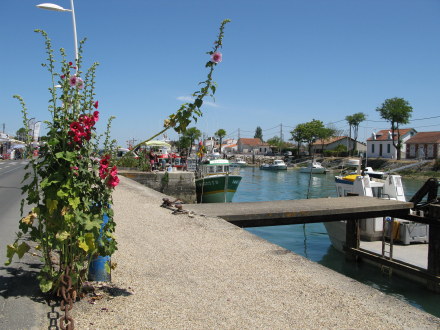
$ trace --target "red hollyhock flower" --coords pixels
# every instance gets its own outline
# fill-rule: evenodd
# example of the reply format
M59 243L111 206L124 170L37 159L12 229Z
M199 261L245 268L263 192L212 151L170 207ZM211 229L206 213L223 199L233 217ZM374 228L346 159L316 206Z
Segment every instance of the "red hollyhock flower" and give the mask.
M119 183L120 181L118 177L119 176L110 176L107 182L107 185L112 188L116 187Z
M83 129L82 125L78 122L72 122L70 125L70 127L71 131L76 132L81 132Z
M99 112L98 111L94 111L93 114L93 118L96 123L99 119Z

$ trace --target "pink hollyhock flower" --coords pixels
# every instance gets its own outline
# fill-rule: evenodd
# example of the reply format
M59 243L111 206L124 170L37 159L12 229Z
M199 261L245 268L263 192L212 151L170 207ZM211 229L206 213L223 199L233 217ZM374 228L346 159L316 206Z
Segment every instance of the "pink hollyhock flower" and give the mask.
M76 170L80 169L76 166L73 166L69 168L72 170Z
M84 82L81 78L77 78L76 88L77 87L79 89L83 89L84 87Z
M211 55L211 62L216 63L220 63L222 60L222 54L220 52L216 52Z
M78 77L77 79L76 75L74 75L70 77L69 80L69 84L71 87L75 87L77 83Z
M99 102L97 101L95 101L93 105L95 108L96 110L98 108Z

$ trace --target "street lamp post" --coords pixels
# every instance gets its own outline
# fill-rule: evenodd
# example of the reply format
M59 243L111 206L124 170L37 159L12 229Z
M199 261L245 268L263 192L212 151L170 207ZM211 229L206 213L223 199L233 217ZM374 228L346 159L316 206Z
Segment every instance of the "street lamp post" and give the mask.
M35 6L42 9L57 11L64 12L72 12L73 31L74 37L74 41L75 59L77 63L79 57L78 52L77 32L76 31L76 22L74 6L74 1L70 0L71 5L71 9L66 9L58 5L50 3L46 3L40 4Z

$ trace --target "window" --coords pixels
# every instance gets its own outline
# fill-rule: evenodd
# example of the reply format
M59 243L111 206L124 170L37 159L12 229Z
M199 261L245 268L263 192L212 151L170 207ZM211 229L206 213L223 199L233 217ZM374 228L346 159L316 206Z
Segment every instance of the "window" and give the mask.
M375 145L373 144L371 145L372 149L371 147L371 152L374 153L375 151Z
M379 144L379 156L382 156L383 152L383 144Z
M388 144L387 145L387 153L390 153L391 152L391 148L389 147L392 145Z

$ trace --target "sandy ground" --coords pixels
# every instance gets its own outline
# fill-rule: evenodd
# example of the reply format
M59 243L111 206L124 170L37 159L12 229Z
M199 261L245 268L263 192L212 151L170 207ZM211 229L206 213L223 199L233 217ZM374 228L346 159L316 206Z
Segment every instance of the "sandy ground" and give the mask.
M112 273L112 283L102 283L96 291L74 306L73 313L76 329L295 329L322 329L440 329L440 320L407 304L257 237L220 219L185 214L175 215L168 209L160 207L163 195L122 176L121 183L114 192L114 207L119 248L111 260L118 265Z

